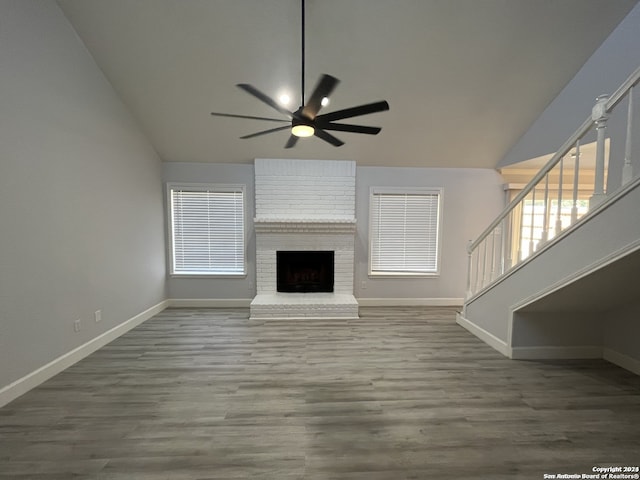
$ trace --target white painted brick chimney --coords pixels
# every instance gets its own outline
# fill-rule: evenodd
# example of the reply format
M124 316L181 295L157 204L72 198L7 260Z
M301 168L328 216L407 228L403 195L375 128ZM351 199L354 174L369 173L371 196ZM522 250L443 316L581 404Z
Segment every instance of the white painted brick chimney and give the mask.
M347 161L256 159L255 164L256 246L257 294L251 304L251 318L358 318L358 303L353 295L354 285L355 186L355 162ZM280 250L330 250L335 252L334 293L277 293L276 282L276 252Z

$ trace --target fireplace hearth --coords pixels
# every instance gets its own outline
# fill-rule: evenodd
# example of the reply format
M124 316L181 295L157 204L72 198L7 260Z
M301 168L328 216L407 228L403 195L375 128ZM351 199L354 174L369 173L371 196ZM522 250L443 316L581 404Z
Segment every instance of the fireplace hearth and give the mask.
M277 292L290 293L307 293L334 292L334 251L276 251Z

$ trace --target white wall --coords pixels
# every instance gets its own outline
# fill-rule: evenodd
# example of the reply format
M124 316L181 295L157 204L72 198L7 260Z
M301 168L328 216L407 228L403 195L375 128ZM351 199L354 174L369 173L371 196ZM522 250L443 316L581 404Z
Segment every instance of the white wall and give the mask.
M595 52L573 78L500 162L498 166L504 166L555 152L577 129L590 114L597 96L614 92L630 74L640 66L640 4L633 9Z
M483 169L356 167L356 208L357 230L356 234L355 297L361 299L461 299L465 293L467 269L466 245L469 240L473 239L496 217L503 207L502 177L493 170ZM370 186L415 186L440 187L444 189L443 198L441 275L434 278L368 278L368 230L369 192ZM252 299L255 294L255 234L253 229L254 203L254 184L253 165L205 164L166 162L164 166L164 182L198 182L243 183L247 185L248 243L247 247L248 273L245 279L213 279L169 278L169 297L175 299ZM366 289L361 288L364 280Z
M475 239L500 212L504 205L503 181L501 176L490 169L406 168L358 167L356 179L356 215L357 219L355 296L360 299L393 298L436 298L443 299L464 297L466 287L467 267L466 247L469 240ZM427 278L384 278L368 276L369 191L371 186L400 187L443 187L441 227L441 267L439 276Z
M1 0L0 9L0 389L17 380L165 299L165 276L161 168L161 162L55 3L47 0ZM94 322L94 311L102 310L102 322ZM80 318L82 329L74 333L73 322Z
M256 289L255 260L256 256L255 235L253 220L255 213L255 206L254 165L248 165L213 163L209 164L167 162L163 163L163 182L208 183L229 183L246 185L245 211L246 225L245 237L246 241L247 276L239 278L196 278L174 277L168 278L168 294L171 299L235 299L245 300L248 307L249 302L255 295ZM169 260L167 256L167 265Z
M542 347L602 347L603 341L601 316L596 313L581 311L550 311L536 312L520 311L514 313L514 323L518 327L513 329L512 346L513 348Z
M631 358L640 366L640 344L637 339L640 339L640 303L635 301L631 303L620 307L606 313L603 318L604 334L604 347L613 351Z

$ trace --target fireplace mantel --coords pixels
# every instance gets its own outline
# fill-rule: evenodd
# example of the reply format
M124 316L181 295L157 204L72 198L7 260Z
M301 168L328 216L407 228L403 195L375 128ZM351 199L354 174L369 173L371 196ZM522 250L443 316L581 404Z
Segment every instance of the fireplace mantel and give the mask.
M264 217L260 218L254 218L254 225L256 233L338 233L353 234L356 229L356 219L333 218L313 219L306 219L286 217Z

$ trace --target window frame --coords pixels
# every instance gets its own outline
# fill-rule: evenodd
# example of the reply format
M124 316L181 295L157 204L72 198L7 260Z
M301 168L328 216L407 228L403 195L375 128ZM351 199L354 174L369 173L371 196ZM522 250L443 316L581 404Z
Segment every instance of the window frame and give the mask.
M442 232L442 218L444 189L440 187L386 187L374 186L370 188L369 198L368 233L369 238L368 245L368 276L374 278L434 278L440 276L441 268ZM437 195L438 199L437 205L436 224L436 246L435 263L436 267L434 271L424 272L396 271L384 271L373 270L372 258L374 235L372 217L374 210L374 195L381 195L390 194Z
M248 232L246 192L247 188L245 184L231 184L184 182L167 182L165 192L166 196L167 214L167 240L168 266L170 278L243 278L247 276L247 244ZM174 232L172 190L182 189L188 191L239 192L242 192L242 203L243 223L242 227L243 237L242 245L243 257L242 272L234 273L217 273L209 271L200 273L196 272L188 272L184 273L175 271L174 244Z

